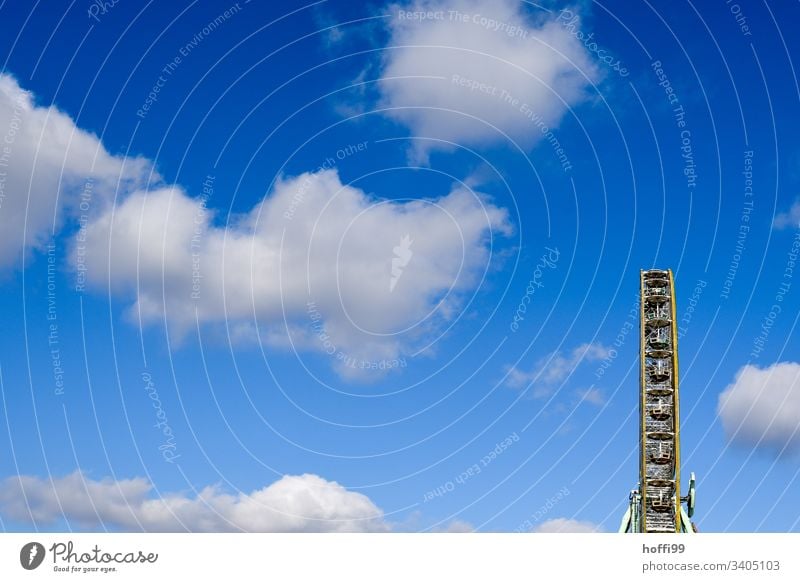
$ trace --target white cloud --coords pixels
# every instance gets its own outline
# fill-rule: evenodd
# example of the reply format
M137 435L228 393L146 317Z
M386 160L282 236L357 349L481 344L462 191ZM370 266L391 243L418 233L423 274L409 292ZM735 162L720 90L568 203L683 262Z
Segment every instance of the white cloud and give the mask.
M470 523L466 521L458 519L455 519L438 528L432 530L437 533L470 533L475 532L474 526Z
M725 432L732 441L744 445L789 453L800 451L800 363L790 362L781 362L762 369L755 365L746 365L739 370L733 382L719 395L718 410Z
M167 494L159 498L152 497L153 487L146 479L138 478L115 481L108 479L97 481L88 478L79 471L65 477L51 480L28 476L10 477L0 483L0 513L8 519L44 526L62 518L87 528L105 527L127 531L164 532L219 532L236 531L259 532L371 532L389 530L382 511L365 495L347 490L336 482L328 481L316 475L286 476L268 486L250 493L227 494L216 487L203 488L197 495Z
M505 381L508 386L515 388L521 388L527 385L536 378L536 373L523 371L516 367L509 366L506 368L507 376Z
M795 201L788 211L776 215L773 224L774 228L781 230L788 228L796 228L800 227L800 201Z
M598 78L598 69L579 40L557 21L557 14L544 11L529 13L522 2L515 0L417 0L411 3L390 7L389 25L391 38L380 83L383 107L394 108L386 114L410 127L414 135L473 145L504 139L498 130L529 145L535 135L542 135L540 129L526 114L534 115L551 129L557 125L567 109L585 97L587 86ZM421 12L432 13L436 17L419 20L408 15ZM417 142L418 152L437 147L428 142Z
M587 521L582 521L564 518L556 518L543 522L532 531L539 533L588 533L603 532L602 528L598 525Z
M410 345L433 330L479 282L490 258L491 238L498 232L511 233L507 213L467 189L457 188L439 200L403 202L376 201L361 190L342 184L335 170L304 174L278 182L273 192L248 214L224 226L217 226L201 200L191 198L177 186L133 194L86 226L84 243L73 245L72 261L76 264L82 247L88 284L103 289L110 282L111 290L136 298L130 314L140 314L145 323L167 319L176 335L194 328L196 315L200 322L233 322L240 337L247 335L245 327L259 325L259 336L276 345L276 329L290 334L298 347L327 351L333 356L378 363L399 358ZM338 369L349 371L342 358Z
M124 190L143 184L151 169L145 160L110 156L97 137L78 128L70 117L54 108L37 106L30 92L24 91L13 77L0 72L0 269L8 268L18 262L26 250L41 248L60 227L66 214L78 212L81 193L86 191L92 200L79 212L86 214L107 206L118 186ZM90 178L90 187L85 186Z
M489 262L493 235L512 232L506 211L486 201L481 195L460 186L438 200L422 200L411 191L403 202L382 201L341 183L336 170L320 171L278 181L272 193L248 213L220 226L203 199L190 197L179 185L162 184L147 160L110 156L98 138L78 128L68 116L51 107L39 107L11 76L0 77L0 183L0 269L14 264L26 249L39 248L70 219L72 228L82 226L71 240L70 259L79 284L134 300L129 316L147 323L166 320L171 326L171 337L176 341L199 323L229 323L237 338L256 337L269 346L286 346L291 338L297 348L331 353L341 372L359 374L361 366L390 368L413 346L423 342L444 321L454 316L468 293L476 289Z
M537 361L533 368L527 371L514 367L507 367L507 373L506 384L513 388L523 388L535 382L537 388L533 393L534 397L544 397L552 392L552 387L564 380L573 373L582 362L598 361L604 359L609 354L609 348L598 342L581 344L568 352L556 351ZM597 394L589 394L589 401L596 401Z
M579 390L578 395L581 401L584 401L597 406L603 406L606 402L605 396L603 395L602 391L596 388L586 388L588 389Z

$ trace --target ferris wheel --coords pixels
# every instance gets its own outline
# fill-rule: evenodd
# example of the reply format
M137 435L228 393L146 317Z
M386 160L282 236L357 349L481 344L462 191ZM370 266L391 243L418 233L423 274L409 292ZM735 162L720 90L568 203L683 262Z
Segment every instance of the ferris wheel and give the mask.
M625 533L695 533L696 529L690 518L694 515L695 496L695 475L690 475L688 495L680 497L680 441L678 363L676 307L673 274L670 270L642 270L640 274L640 323L639 456L639 487L630 493L628 508L618 531Z

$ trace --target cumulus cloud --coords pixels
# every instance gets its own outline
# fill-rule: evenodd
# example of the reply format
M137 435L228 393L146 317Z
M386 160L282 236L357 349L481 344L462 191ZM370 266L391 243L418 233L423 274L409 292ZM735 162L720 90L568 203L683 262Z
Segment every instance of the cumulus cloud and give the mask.
M384 107L390 108L387 115L409 126L414 135L472 145L504 139L499 131L528 144L533 136L543 134L537 122L549 128L555 127L568 108L584 98L588 85L598 79L598 69L577 37L558 21L557 14L528 12L524 3L514 0L418 0L390 8L389 26L391 37L379 86ZM419 151L443 146L421 141L417 143ZM430 16L422 19L413 15L422 13Z
M31 93L22 89L14 78L0 72L0 269L8 268L18 262L25 251L42 247L60 227L66 214L77 213L83 193L85 203L81 213L86 215L108 205L117 189L128 190L143 184L152 170L146 160L111 156L97 137L78 128L70 117L53 107L37 106Z
M598 525L587 521L582 521L565 518L556 518L543 522L532 531L539 533L588 533L603 532L602 528Z
M800 363L790 362L781 362L763 368L753 365L746 365L739 370L733 382L719 395L718 410L725 431L731 441L745 446L762 448L780 453L795 453L800 451Z
M26 249L39 248L70 218L72 227L81 225L70 242L70 258L79 286L101 290L132 301L128 314L138 323L169 322L173 340L178 340L198 323L227 323L235 338L257 338L271 346L289 346L329 353L343 373L394 367L402 355L454 314L468 292L477 286L488 263L493 235L512 232L507 213L468 188L458 187L436 200L423 200L410 191L404 203L382 200L342 183L334 169L280 179L272 192L249 212L223 223L206 205L215 185L204 184L204 197L191 197L178 185L163 184L147 160L112 156L98 138L78 128L68 116L52 107L42 107L8 75L0 74L0 231L0 269L14 264Z
M259 327L260 336L275 339L277 328L299 346L332 354L343 369L393 360L451 314L466 292L475 288L487 266L492 236L512 231L506 212L465 188L456 188L440 199L399 202L378 201L357 188L342 184L336 171L324 170L281 180L272 193L247 214L225 225L216 225L214 214L205 207L203 199L190 197L177 186L134 193L86 226L82 243L74 245L72 259L77 265L81 251L87 284L134 297L131 313L146 323L167 319L177 334L194 327L196 322L233 322L240 326L237 333L247 335L246 326Z
M796 228L800 227L800 201L796 201L786 212L778 213L775 217L773 223L774 228L780 230L791 228Z
M598 342L581 344L570 351L556 351L538 360L531 370L525 370L515 367L507 367L506 384L513 388L522 388L534 383L538 386L533 393L533 397L544 397L552 393L552 387L561 382L573 373L582 362L600 361L609 355L609 348ZM597 390L590 390L581 394L582 397L596 404L600 403L602 396Z
M153 486L146 479L138 478L115 481L110 479L97 481L88 478L79 471L65 477L50 480L29 476L10 477L0 482L0 512L5 518L42 527L62 518L86 528L104 527L114 530L154 532L224 532L235 531L258 532L371 532L388 530L382 511L365 495L347 490L339 484L311 474L284 477L268 486L250 493L225 494L219 487L207 487L195 495L175 493L153 498Z

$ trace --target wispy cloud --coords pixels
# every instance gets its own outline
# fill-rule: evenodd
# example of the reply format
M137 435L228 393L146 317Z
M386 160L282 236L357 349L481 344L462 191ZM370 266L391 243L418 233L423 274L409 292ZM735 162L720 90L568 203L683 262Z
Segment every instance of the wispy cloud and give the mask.
M788 211L776 215L773 222L773 227L778 230L781 230L789 228L800 228L800 200L794 202Z
M581 402L586 402L597 406L601 406L605 404L606 400L601 390L591 387L586 389L582 389L577 391L578 396Z
M506 384L513 388L524 388L531 385L535 386L533 393L533 397L544 397L552 393L553 387L568 378L577 368L581 363L601 360L609 355L609 348L600 343L584 343L569 351L556 351L541 359L529 370L525 370L510 366L506 368L507 375ZM583 396L588 399L596 401L600 395L598 390Z
M603 532L602 528L597 524L590 522L564 518L556 518L544 522L533 530L538 533L588 533Z
M442 526L433 530L434 532L445 533L470 533L475 531L474 526L468 522L459 519L455 519Z

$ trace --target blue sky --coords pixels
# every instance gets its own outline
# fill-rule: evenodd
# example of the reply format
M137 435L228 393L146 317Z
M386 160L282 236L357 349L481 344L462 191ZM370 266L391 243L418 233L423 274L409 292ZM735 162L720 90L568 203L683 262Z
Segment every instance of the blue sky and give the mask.
M794 330L800 313L798 128L796 5L574 3L461 0L355 6L344 1L272 4L252 2L47 3L6 2L0 6L0 151L1 301L4 327L0 345L4 430L0 430L0 525L7 531L49 530L486 531L616 530L637 476L638 319L634 318L640 268L672 268L676 277L680 340L683 472L698 474L697 524L702 531L798 531L800 527L800 347Z

